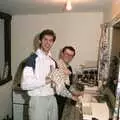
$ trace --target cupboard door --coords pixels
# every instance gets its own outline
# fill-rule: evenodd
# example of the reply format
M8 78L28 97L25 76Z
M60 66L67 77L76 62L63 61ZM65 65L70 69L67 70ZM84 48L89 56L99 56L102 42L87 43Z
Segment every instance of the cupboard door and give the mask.
M13 104L13 116L14 120L28 120L28 105L18 104Z
M13 106L13 116L14 120L23 120L23 105L15 104Z

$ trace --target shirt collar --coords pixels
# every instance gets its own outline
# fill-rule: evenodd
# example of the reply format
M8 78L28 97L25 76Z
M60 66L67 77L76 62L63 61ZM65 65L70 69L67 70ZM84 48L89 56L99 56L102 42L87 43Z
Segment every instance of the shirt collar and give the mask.
M51 58L51 52L49 51L50 52L46 55L44 51L40 49L37 49L36 52L37 55L40 56L50 56Z

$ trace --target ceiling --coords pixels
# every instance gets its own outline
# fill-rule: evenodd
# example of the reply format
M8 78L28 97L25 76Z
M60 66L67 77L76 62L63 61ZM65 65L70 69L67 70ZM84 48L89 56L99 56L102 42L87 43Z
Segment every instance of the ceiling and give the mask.
M37 14L52 13L56 13L65 12L64 8L66 0L0 0L0 11L9 13L13 15L16 14ZM113 0L71 0L72 2L72 8L73 6L72 12L85 12L92 11L90 12L97 11L102 11L107 8L111 5L111 1Z

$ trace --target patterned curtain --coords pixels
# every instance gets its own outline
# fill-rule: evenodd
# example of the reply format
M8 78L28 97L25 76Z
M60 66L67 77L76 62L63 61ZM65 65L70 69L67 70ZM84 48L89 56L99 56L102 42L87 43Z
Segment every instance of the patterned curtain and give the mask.
M99 43L98 59L98 80L101 80L103 82L107 80L108 80L109 69L110 61L110 52L111 54L110 49L111 51L110 47L111 49L110 45L111 47L110 43L111 45L110 41L111 43L111 39L110 35L111 37L110 31L111 33L111 28L109 24L104 24L102 25L101 26L101 35Z
M109 76L109 72L110 62L111 51L112 37L111 38L112 34L112 26L111 28L110 24L105 24L101 25L101 35L99 44L98 59L98 80L102 80L102 82L106 81L107 82ZM113 116L113 120L120 120L120 65L119 66L119 74L117 87L116 94L116 100ZM120 64L120 60L119 59L119 64Z

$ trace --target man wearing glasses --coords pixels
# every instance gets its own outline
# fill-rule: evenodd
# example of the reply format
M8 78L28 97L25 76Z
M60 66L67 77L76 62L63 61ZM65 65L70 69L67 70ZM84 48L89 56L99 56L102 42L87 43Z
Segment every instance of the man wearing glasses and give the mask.
M68 69L71 73L69 76L69 81L70 79L69 83L71 84L67 85L68 84L65 85L68 90L69 90L70 86L72 83L72 78L73 74L71 66L68 64L71 62L75 55L75 49L71 46L66 46L61 50L60 55L60 59L64 62ZM56 95L56 97L58 105L58 112L59 120L61 120L62 115L65 103L65 102L67 98L65 97L61 97L63 96Z

